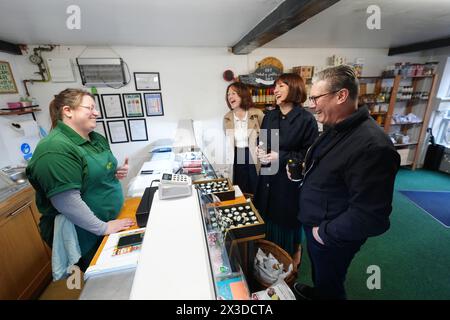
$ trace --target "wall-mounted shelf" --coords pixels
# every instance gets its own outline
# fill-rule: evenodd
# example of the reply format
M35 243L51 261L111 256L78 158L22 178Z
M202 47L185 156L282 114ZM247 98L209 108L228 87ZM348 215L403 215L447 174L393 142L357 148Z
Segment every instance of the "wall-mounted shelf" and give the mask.
M0 109L0 116L9 115L15 115L32 114L34 120L36 121L36 118L34 112L41 111L41 109L37 108L40 106L38 105L34 105L32 106L24 107L13 109L5 109L7 108Z

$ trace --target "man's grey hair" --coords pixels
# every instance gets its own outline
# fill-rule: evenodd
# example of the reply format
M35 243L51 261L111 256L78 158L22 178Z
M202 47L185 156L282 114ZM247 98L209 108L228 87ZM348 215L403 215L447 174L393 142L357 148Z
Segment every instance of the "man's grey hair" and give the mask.
M359 82L355 72L354 68L348 65L342 65L334 67L330 67L321 71L314 76L313 82L326 81L329 87L328 90L333 91L338 91L344 88L349 91L349 98L353 100L357 100L359 91Z

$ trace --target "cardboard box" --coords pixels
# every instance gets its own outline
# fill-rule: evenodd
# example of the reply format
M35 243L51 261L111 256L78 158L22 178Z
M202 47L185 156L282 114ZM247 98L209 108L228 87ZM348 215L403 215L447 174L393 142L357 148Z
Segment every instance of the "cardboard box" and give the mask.
M401 161L400 164L401 166L405 165L409 165L413 162L410 160L409 159L410 149L408 148L404 148L406 149L397 149L398 154L399 153Z
M304 80L313 78L314 68L313 66L299 66L297 67L293 67L293 73L296 73L301 76Z

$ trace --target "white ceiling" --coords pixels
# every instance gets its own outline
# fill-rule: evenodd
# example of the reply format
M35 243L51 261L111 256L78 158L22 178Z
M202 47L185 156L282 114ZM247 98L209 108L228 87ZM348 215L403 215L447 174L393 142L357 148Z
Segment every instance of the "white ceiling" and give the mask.
M16 43L33 44L91 45L186 46L229 47L235 44L263 19L283 2L282 0L35 0L2 0L0 4L0 40ZM263 47L272 48L325 47L384 48L450 36L450 0L432 0L424 1L402 0L342 0ZM381 7L381 30L367 30L366 25L367 14L366 8L373 3ZM65 22L69 16L66 12L67 6L77 4L81 9L81 30L68 30Z
M245 35L284 0L1 0L0 5L0 40L16 43L33 44L97 45L134 45L157 46L205 46L222 47L231 46ZM66 28L66 21L70 15L66 13L67 7L76 3L81 8L81 30L70 30Z
M450 37L450 0L342 0L264 46L272 48L330 47L335 48L386 48L441 38ZM369 5L376 5L380 6L381 30L368 30L366 22L370 15L366 11Z

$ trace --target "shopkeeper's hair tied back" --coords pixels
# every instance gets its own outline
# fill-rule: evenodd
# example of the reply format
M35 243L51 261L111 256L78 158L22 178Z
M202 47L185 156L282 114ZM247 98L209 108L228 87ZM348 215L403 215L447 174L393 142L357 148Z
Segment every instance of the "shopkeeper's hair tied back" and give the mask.
M58 120L62 120L62 108L65 106L69 106L73 110L77 108L81 103L83 97L87 95L94 99L94 97L88 92L84 90L80 89L75 89L69 88L62 91L58 94L54 96L54 99L50 102L49 109L52 125L52 129L56 127Z

